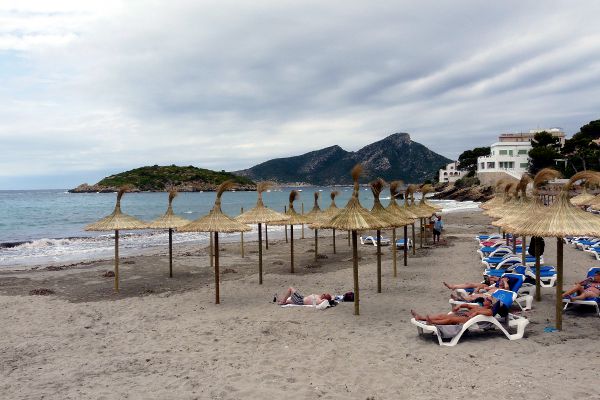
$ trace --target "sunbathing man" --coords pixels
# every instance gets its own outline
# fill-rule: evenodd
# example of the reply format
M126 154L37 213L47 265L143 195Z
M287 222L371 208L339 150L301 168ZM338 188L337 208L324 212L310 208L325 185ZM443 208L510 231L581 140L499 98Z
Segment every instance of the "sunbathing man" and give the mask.
M453 307L452 312L448 314L437 314L421 315L412 310L411 313L416 320L426 321L428 324L435 325L451 325L464 324L470 319L478 315L494 316L494 311L492 311L492 301L488 296L484 301L482 306L465 303ZM462 311L462 307L467 310Z
M570 289L563 293L563 297L568 297L572 300L584 300L590 298L600 297L600 271L596 271L593 277L588 278L576 284ZM570 297L572 294L576 294L576 296Z
M482 295L490 295L499 289L503 289L510 290L509 279L505 277L500 278L491 276L489 279L490 284L482 283L471 283L452 285L443 282L445 286L452 290L461 289L467 289L474 288L472 294L452 293L450 297L454 300L457 300L471 302L473 301L481 303L484 301Z
M332 296L329 294L312 294L308 296L304 297L293 287L289 287L277 303L280 305L290 304L299 305L318 305L325 301L329 301L332 300Z

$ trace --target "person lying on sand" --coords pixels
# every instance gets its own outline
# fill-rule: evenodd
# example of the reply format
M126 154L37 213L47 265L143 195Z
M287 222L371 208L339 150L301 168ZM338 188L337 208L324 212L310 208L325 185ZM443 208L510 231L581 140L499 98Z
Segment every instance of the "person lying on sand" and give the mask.
M568 297L572 300L584 300L590 298L600 297L600 271L597 271L594 276L586 279L576 284L571 288L563 293L563 297ZM571 297L572 294L576 294L576 296Z
M483 283L450 284L443 282L446 287L452 290L461 289L474 289L472 294L452 293L450 297L454 300L467 301L469 302L474 301L482 303L483 299L482 295L490 295L499 289L503 289L510 290L509 280L505 277L500 278L496 277L489 277L489 284Z
M490 298L485 298L482 306L465 303L453 307L452 312L448 314L434 314L422 315L412 310L411 311L412 316L417 320L425 321L431 325L451 325L464 324L470 319L478 315L493 316L492 306L492 302Z
M332 296L326 293L318 295L319 294L312 294L305 297L298 292L295 288L289 287L287 290L280 298L281 299L276 302L280 305L290 304L299 305L318 305L325 301L332 301Z

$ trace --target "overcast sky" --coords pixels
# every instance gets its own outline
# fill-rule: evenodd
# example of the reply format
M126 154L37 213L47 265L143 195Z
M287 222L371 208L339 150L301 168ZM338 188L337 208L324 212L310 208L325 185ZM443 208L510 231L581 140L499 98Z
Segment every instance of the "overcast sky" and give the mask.
M352 1L224 1L172 0L166 1L0 0L0 189L72 187L83 182L94 183L109 174L144 165L192 165L219 170L243 169L272 158L295 155L336 144L351 151L396 132L410 132L412 139L453 160L465 149L492 143L499 133L542 127L563 127L569 136L590 120L600 119L600 1Z

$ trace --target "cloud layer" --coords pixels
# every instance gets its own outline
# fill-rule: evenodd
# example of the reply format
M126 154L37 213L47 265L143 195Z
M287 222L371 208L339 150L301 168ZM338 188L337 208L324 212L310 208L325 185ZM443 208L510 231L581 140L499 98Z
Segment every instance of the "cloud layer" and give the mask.
M350 151L398 131L410 132L413 139L452 159L465 149L491 143L500 132L559 126L572 133L589 120L600 118L600 34L595 18L600 14L599 2L533 2L425 1L419 2L261 1L255 2L174 0L169 2L127 1L81 2L80 1L23 1L7 6L0 2L0 165L0 188L73 186L127 168L153 164L177 164L229 170L245 168L270 158L293 155L336 144Z

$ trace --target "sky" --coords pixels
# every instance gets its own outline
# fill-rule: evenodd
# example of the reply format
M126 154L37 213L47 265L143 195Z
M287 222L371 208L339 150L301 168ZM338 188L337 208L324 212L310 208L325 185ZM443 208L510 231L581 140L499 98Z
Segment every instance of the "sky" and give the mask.
M600 1L508 1L496 2L457 0L417 1L297 1L101 0L0 0L0 189L70 188L84 182L95 183L106 175L145 165L189 165L218 170L236 171L273 158L291 156L337 144L351 152L396 132L409 132L412 139L453 160L464 150L493 143L500 133L561 126L569 137L590 120L600 119Z

